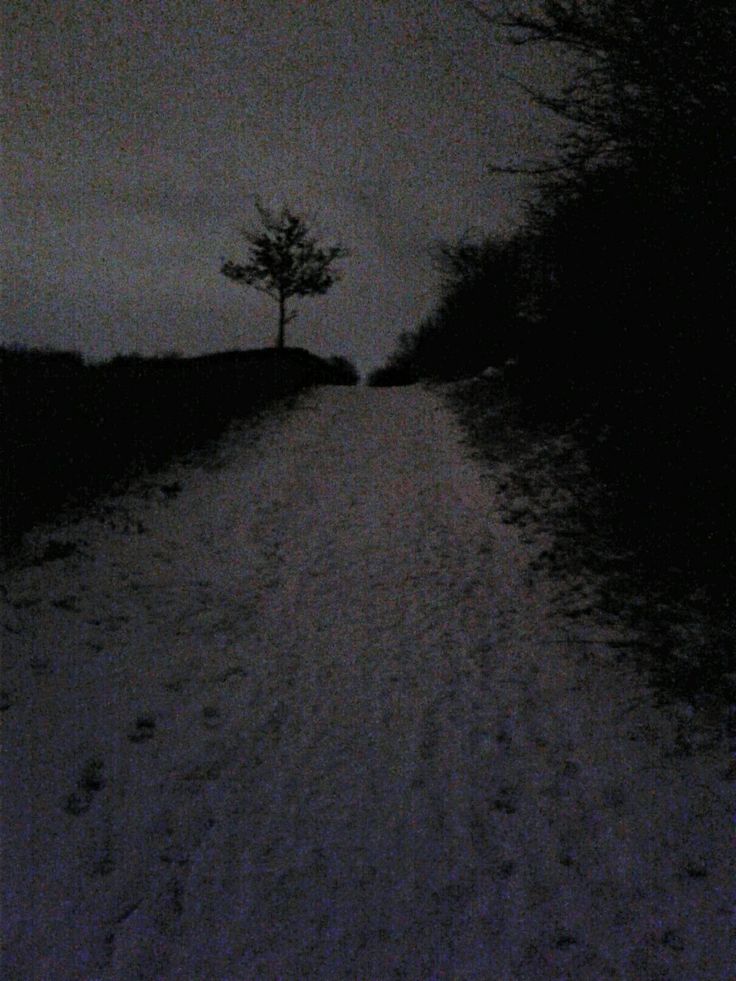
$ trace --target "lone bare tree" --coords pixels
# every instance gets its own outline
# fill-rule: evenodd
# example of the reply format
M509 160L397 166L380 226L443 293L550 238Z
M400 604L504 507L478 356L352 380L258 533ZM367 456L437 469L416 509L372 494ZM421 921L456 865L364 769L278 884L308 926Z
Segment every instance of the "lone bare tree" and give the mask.
M249 247L248 259L243 265L229 260L223 262L221 272L233 281L242 283L268 295L277 301L279 312L278 330L276 347L280 350L285 347L285 326L296 317L296 311L288 311L287 304L291 298L325 294L339 277L339 271L332 268L333 263L349 253L339 244L320 246L304 220L285 206L275 213L256 201L260 222L257 228L246 227L241 231Z

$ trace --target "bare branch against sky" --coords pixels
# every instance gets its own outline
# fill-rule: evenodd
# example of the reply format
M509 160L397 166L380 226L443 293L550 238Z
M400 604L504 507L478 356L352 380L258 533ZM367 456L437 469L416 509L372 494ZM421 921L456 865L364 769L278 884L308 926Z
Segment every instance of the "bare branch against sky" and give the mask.
M4 8L6 239L3 341L73 347L97 358L123 351L179 350L186 353L270 342L271 320L267 300L234 292L219 274L219 258L237 245L238 229L254 215L254 198L319 216L321 231L348 244L353 258L342 282L313 310L307 302L292 339L324 354L343 353L367 368L383 358L401 331L412 327L431 304L434 275L425 251L429 242L474 228L497 230L517 221L524 179L493 176L488 165L540 156L550 125L505 76L511 73L536 85L548 70L539 51L516 51L496 44L492 29L461 2L414 0L321 0L264 4L255 0L203 0L195 5L169 0L121 0L106 5L86 0L8 0Z

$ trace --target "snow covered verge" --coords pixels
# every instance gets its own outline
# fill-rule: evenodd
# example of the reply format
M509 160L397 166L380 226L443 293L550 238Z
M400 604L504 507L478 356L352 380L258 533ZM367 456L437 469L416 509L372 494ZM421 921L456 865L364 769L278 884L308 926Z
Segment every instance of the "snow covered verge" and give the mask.
M478 978L483 979L731 979L735 957L733 825L736 771L721 733L704 718L689 721L687 742L676 710L664 707L621 653L630 639L624 627L599 621L592 609L570 618L551 600L557 584L529 576L533 550L499 514L494 471L473 460L448 409L429 391L406 389L314 391L293 414L266 420L255 442L244 428L233 430L216 469L178 466L161 480L161 492L118 501L119 522L87 518L65 529L38 531L32 553L47 559L7 573L3 597L3 977L10 979Z

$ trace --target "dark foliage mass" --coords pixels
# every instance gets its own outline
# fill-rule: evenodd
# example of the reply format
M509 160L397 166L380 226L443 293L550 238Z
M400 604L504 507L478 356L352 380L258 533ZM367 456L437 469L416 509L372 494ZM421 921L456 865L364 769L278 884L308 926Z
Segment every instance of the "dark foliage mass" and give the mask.
M162 466L178 454L196 450L221 433L233 419L246 417L273 401L317 384L356 384L357 372L346 359L323 360L302 349L234 351L191 358L122 356L100 365L86 364L78 353L1 349L0 353L2 438L2 541L9 548L36 522L54 516L63 506L84 504L100 493L109 492L135 473Z
M412 334L404 335L386 365L369 377L372 384L403 384L423 378L451 379L470 375L511 358L518 362L513 385L529 418L586 424L592 462L603 479L646 510L650 531L674 536L686 529L691 549L722 557L733 544L734 412L736 336L731 324L734 304L734 187L732 54L736 40L734 12L724 3L654 5L638 0L541 0L536 4L469 4L511 44L536 44L560 51L571 67L569 83L559 91L531 94L567 124L547 158L493 169L532 173L535 182L522 229L506 239L460 240L440 248L441 292L435 311Z
M661 697L716 702L728 710L736 695L733 649L734 627L732 605L734 590L731 554L725 549L692 548L698 531L688 522L686 535L662 534L662 523L652 519L652 501L618 481L605 481L590 467L591 445L585 420L577 420L560 433L559 420L537 419L532 426L519 401L502 382L476 379L447 387L446 393L471 439L484 458L504 471L495 488L499 519L515 526L530 551L530 571L555 584L552 603L569 621L579 621L593 611L618 625L622 656L634 659L644 670ZM623 521L628 535L621 535Z

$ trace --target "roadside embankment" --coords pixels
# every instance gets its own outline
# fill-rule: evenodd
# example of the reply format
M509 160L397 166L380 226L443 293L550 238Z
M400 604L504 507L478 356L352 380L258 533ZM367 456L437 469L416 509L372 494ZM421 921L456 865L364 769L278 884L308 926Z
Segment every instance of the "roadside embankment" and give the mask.
M51 518L67 505L84 505L100 493L108 492L136 473L162 466L179 454L197 450L222 432L232 420L249 416L269 403L316 384L351 384L343 366L300 349L235 351L197 357L119 357L101 364L87 364L78 353L4 349L0 352L2 440L2 476L0 486L3 504L2 543L7 548L16 544L24 532L40 520Z

